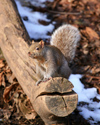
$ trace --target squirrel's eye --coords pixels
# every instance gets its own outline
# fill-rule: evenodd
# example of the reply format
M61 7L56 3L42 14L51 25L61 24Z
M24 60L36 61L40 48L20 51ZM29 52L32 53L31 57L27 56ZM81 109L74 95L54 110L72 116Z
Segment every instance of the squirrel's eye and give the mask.
M36 49L37 50L39 50L38 46Z

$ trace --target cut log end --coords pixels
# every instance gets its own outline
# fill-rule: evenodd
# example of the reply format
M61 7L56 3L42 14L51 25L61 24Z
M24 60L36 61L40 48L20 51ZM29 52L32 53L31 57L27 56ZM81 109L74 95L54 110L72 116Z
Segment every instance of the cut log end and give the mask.
M41 83L41 86L40 84L38 89L37 87L36 94L37 95L38 95L34 100L35 105L38 105L34 107L36 108L35 110L39 113L43 115L43 117L50 117L52 115L59 117L64 117L68 115L74 111L77 105L78 100L78 96L73 90L72 91L73 87L72 83L68 81L68 80L64 78L58 77L59 78L54 78L50 80L45 83ZM38 106L39 104L42 110L41 111L39 107L38 109Z
M18 14L15 4L13 0L5 0L1 0L0 3L1 12L0 21L0 37L1 43L0 41L0 46L3 52L4 56L7 61L7 62L17 79L19 83L30 100L32 104L34 109L46 123L55 123L59 122L60 117L62 117L66 116L72 112L75 108L77 104L77 98L78 100L77 94L72 91L73 87L73 86L67 79L63 78L54 78L44 83L42 83L38 86L35 85L35 84L37 77L35 67L35 65L29 57L27 53L28 51L28 45L24 42L29 40L30 42L29 37L21 20Z

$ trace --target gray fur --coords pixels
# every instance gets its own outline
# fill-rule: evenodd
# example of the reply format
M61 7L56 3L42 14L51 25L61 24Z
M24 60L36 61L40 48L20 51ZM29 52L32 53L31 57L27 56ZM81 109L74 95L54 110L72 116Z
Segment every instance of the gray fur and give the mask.
M79 30L75 27L71 25L67 24L62 26L61 26L56 30L55 31L51 37L51 42L50 40L51 45L53 45L60 49L62 53L63 53L66 58L68 62L71 62L75 56L76 47L78 42L80 39L80 34Z

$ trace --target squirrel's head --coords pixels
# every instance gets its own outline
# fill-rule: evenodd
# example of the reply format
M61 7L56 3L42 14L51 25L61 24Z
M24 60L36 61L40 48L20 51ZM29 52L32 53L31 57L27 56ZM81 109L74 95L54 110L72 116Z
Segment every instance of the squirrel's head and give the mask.
M36 59L37 58L41 58L43 51L44 45L44 41L42 39L40 42L36 42L32 41L32 44L29 49L28 55L31 57Z

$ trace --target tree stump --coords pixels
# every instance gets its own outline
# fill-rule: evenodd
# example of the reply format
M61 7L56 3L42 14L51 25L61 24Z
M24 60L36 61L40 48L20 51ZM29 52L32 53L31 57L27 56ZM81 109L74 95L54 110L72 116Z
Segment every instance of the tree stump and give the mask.
M29 57L28 56L28 48L29 48L27 43L30 43L30 40L25 28L18 13L14 0L1 0L0 3L0 10L1 8L0 15L0 46L3 52L5 58L7 62L17 79L19 83L30 100L32 104L34 109L37 113L42 118L46 125L58 124L60 125L67 124L62 120L64 120L66 116L73 112L77 105L78 96L77 95L74 91L72 91L73 87L73 86L67 79L63 78L60 77L51 79L46 82L42 82L39 86L36 86L35 83L38 78L35 71L35 65L34 60Z

